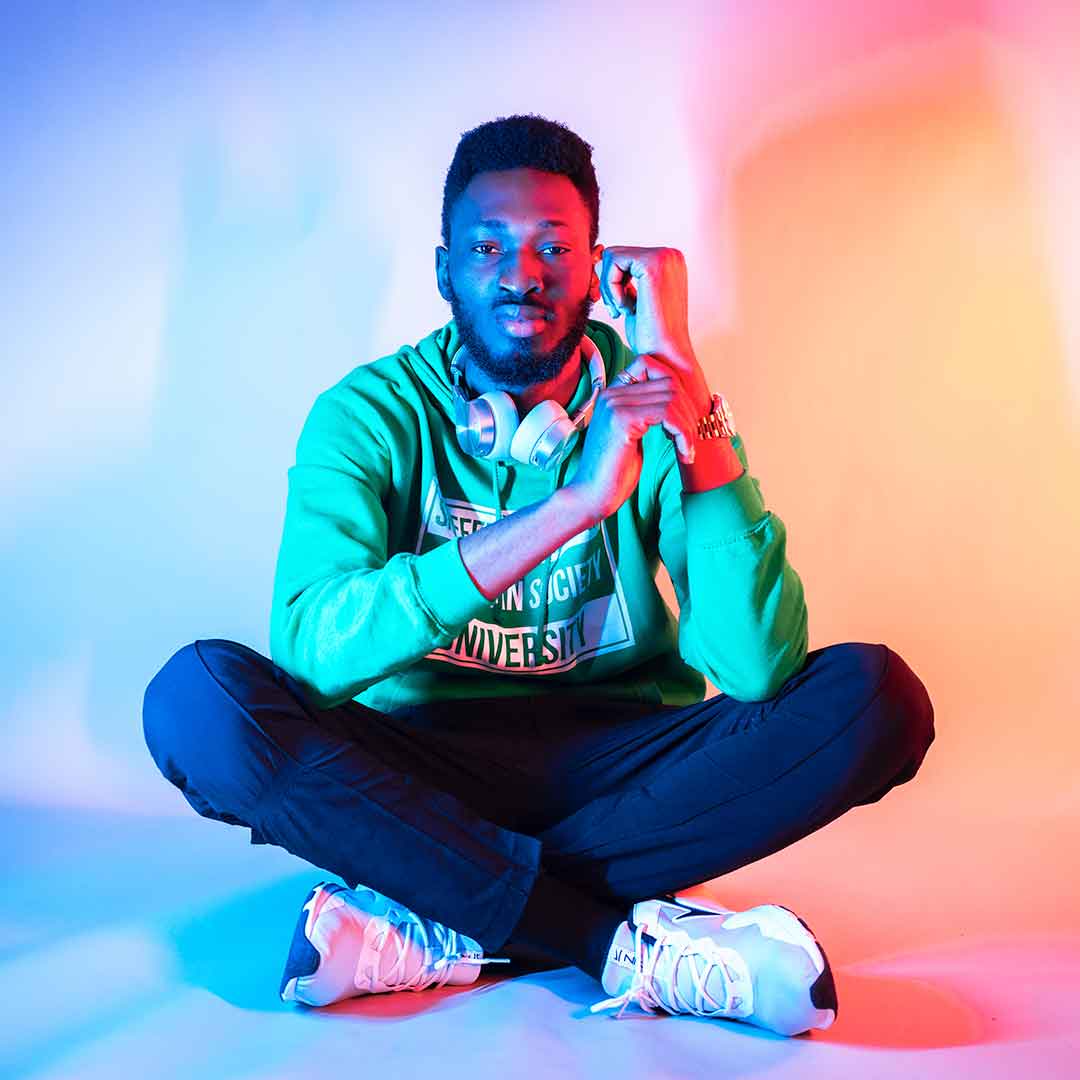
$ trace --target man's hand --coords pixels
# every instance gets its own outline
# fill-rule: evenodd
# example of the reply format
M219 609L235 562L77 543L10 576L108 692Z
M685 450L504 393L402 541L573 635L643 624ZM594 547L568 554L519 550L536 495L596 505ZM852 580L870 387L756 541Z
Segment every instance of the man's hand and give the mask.
M659 423L674 437L679 457L692 462L696 419L685 393L680 393L675 378L658 371L652 357L637 357L627 370L644 379L633 383L615 383L600 394L590 421L577 471L567 487L592 523L600 521L616 511L634 490L639 480L642 466L641 438L649 427Z
M648 359L650 379L668 374L676 383L676 393L687 396L695 421L709 410L711 398L707 382L694 353L688 330L688 284L685 258L678 249L611 246L604 249L599 277L601 294L614 317L625 313L627 342L632 352Z

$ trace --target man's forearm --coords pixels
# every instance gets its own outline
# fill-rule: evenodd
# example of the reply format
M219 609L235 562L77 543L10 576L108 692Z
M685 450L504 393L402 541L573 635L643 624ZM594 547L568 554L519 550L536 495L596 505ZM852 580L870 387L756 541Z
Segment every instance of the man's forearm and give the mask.
M546 498L462 538L459 544L461 560L478 589L490 600L495 599L569 539L598 521L571 485L566 485Z

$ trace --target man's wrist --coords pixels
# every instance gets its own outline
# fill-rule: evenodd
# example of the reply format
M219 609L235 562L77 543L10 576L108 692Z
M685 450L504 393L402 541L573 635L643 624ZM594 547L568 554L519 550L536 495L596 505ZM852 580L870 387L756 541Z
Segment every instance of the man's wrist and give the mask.
M590 505L581 486L573 480L554 491L548 498L559 506L562 517L578 526L573 535L598 523L603 518Z
M725 485L743 475L744 467L730 438L695 438L693 442L695 454L693 464L678 460L684 493L691 493L708 490Z
M703 397L699 395L696 402L695 411L695 417L699 418L708 414L712 408L712 394L706 389Z

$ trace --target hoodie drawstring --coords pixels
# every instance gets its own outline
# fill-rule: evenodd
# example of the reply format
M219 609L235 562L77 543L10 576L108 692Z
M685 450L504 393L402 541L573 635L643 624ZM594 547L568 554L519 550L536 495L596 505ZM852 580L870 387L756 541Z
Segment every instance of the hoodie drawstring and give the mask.
M549 607L549 598L550 582L557 554L557 551L545 557L545 575L541 593L542 605L542 613L536 624L537 632L540 636L541 645L543 642L543 636L546 626ZM567 454L559 463L552 473L552 484L550 494L554 494L562 484L564 474L572 454Z
M502 516L501 499L501 486L498 474L501 467L501 461L497 459L493 460L492 479L492 490L495 509L495 522L500 521Z
M556 553L551 553L542 560L544 567L544 578L540 596L541 604L539 616L535 621L535 629L542 645L549 608L549 596L550 582L553 571ZM502 520L501 486L500 471L504 466L501 459L492 459L492 494L495 510L495 522ZM551 473L551 486L549 495L558 490L562 483L565 472L572 455L566 455Z

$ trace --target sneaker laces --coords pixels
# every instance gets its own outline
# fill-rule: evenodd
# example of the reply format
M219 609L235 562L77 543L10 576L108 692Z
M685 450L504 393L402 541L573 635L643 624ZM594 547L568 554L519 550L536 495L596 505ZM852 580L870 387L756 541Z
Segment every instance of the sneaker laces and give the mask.
M648 928L640 923L635 930L635 969L630 985L622 994L598 1002L590 1007L590 1014L621 1005L614 1019L620 1018L632 1002L637 1002L641 1008L651 1013L661 1008L670 1013L689 1013L706 1017L727 1016L733 994L732 978L715 951L715 942L706 937L692 938L684 931L673 931L657 936L650 935L653 943L650 950L642 939ZM679 965L686 962L695 988L692 1002L681 999L678 985ZM705 990L708 979L714 967L720 969L726 999L720 1004ZM670 1001L663 991L664 979L656 970L662 955L670 958L667 981L670 988ZM697 960L704 961L704 969L699 968Z
M420 991L431 987L442 988L450 978L455 963L485 964L498 962L510 963L510 958L481 958L468 954L474 952L466 946L458 932L442 924L396 907L390 907L385 920L385 930L376 938L375 947L380 956L391 936L397 952L394 962L385 975L379 977L379 981L390 991L407 990ZM410 944L423 949L423 962L412 977L406 977L405 961L409 953ZM390 917L395 914L402 916L396 921ZM392 930L398 930L397 934L390 935Z

